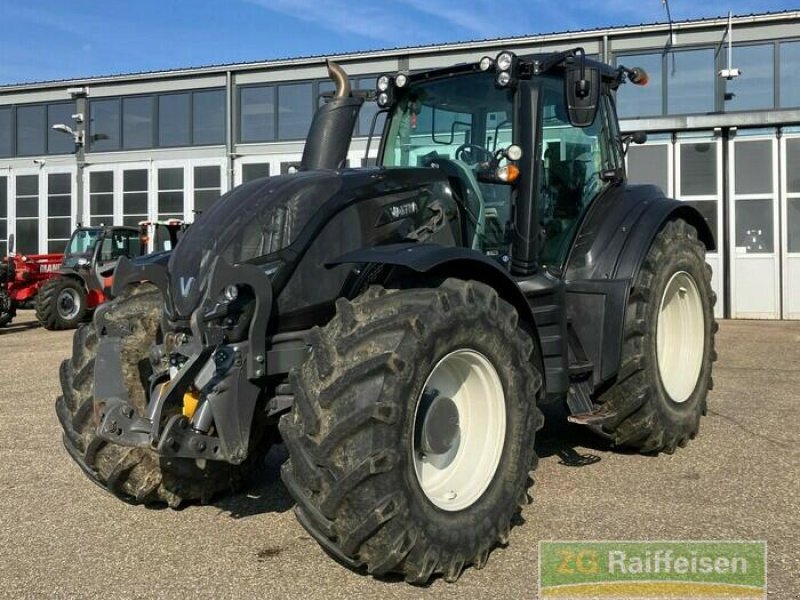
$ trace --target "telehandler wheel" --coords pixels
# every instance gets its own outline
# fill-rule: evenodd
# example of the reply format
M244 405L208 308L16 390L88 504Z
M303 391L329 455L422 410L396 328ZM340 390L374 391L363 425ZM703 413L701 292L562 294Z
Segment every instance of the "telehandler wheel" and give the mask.
M54 330L74 329L83 321L87 310L87 301L86 292L81 282L71 277L57 276L46 281L37 294L35 307L37 320L45 329Z
M76 331L73 340L73 357L62 362L60 376L63 393L56 401L56 412L64 430L63 442L70 455L95 482L128 502L146 504L165 503L175 509L184 501L199 499L202 503L209 502L215 494L234 489L263 453L251 452L248 460L238 467L218 461L207 461L203 469L193 459L164 459L148 449L128 447L108 442L96 436L96 410L93 393L95 359L98 346L98 338L94 324L85 324ZM125 382L132 404L142 413L145 409L147 401L146 391L151 368L148 354L151 343L156 337L161 317L162 299L157 289L149 284L129 288L112 302L107 318L125 325L129 332L123 342L122 357Z
M437 573L454 582L467 565L483 567L493 546L507 542L512 519L527 501L528 473L535 468L534 438L544 419L536 403L543 389L539 354L530 336L518 325L517 311L483 283L449 279L437 287L391 290L374 286L353 301L338 299L336 316L324 327L312 331L312 354L292 375L296 403L292 412L281 419L280 429L291 459L282 467L283 479L296 502L298 519L327 551L352 568L365 566L372 575L399 573L409 582L423 584Z
M641 453L674 452L677 446L684 446L698 433L700 417L706 413L707 392L713 387L712 364L716 359L715 337L718 327L713 312L716 296L711 288L711 269L705 262L705 247L698 239L696 229L680 218L668 222L655 238L632 288L626 315L622 359L618 382L599 398L603 411L613 416L602 424L598 432L611 438L615 444L637 448Z

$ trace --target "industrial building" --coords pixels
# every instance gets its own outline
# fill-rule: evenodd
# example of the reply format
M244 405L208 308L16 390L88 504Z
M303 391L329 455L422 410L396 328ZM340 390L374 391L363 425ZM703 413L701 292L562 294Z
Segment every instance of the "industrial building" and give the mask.
M657 183L667 194L697 206L716 235L717 250L707 258L714 271L718 315L735 318L800 319L800 80L800 10L777 13L629 26L344 54L332 57L348 71L356 88L371 89L379 73L409 72L476 60L507 48L521 55L583 46L586 53L612 63L645 67L651 78L647 88L624 86L617 97L623 131L647 131L648 143L630 148L628 166L630 180ZM61 252L75 224L134 224L146 218L181 217L189 221L220 194L249 179L288 171L301 157L304 137L322 93L330 90L322 56L0 86L0 255L5 255L7 235L15 233L18 253ZM378 143L373 139L366 157L368 139L377 109L374 103L364 106L348 160L353 167L375 161ZM57 124L66 125L77 133L55 130Z

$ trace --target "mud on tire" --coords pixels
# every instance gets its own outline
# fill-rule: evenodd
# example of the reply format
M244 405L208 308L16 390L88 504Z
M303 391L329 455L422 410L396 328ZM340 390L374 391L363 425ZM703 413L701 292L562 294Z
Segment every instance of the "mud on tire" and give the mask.
M203 470L191 459L164 459L148 449L122 446L103 440L96 435L96 410L93 392L95 359L98 346L98 337L94 324L85 324L76 331L73 340L73 356L61 364L60 377L63 394L56 401L56 412L64 430L63 441L68 452L95 482L130 503L154 504L165 503L174 508L189 500L210 501L215 494L234 489L257 459L255 451L251 453L251 458L238 467L217 461L208 461ZM107 318L123 325L129 332L123 342L122 355L125 384L132 404L141 412L145 409L147 383L150 372L149 348L157 333L161 316L161 295L154 287L144 284L130 288L120 297L112 301Z
M424 583L437 573L452 581L456 580L466 565L483 566L496 543L506 543L513 517L527 501L528 473L535 468L534 438L544 419L536 404L543 385L534 341L518 325L516 311L486 285L449 278L438 287L392 290L374 286L353 301L338 299L336 315L326 327L312 330L312 355L292 376L295 398L294 411L281 419L280 428L291 458L282 469L283 480L297 502L297 517L326 550L351 567L365 566L372 575L398 573L411 583ZM442 358L460 347L477 351L491 362L503 386L505 409L505 437L496 470L486 490L473 503L458 511L445 511L432 504L415 473L412 442L417 401L432 369Z
M598 433L611 438L614 444L634 448L643 453L674 452L677 446L684 446L698 434L700 418L706 413L707 393L713 388L712 365L716 359L715 338L718 326L712 309L717 298L711 288L711 268L705 262L705 246L699 241L696 229L680 218L668 222L656 237L633 284L626 315L620 371L617 382L599 398L600 410L614 416L598 427ZM659 369L657 345L659 314L665 290L672 277L681 272L688 274L696 286L702 308L704 338L699 371L693 390L680 402L673 401L666 388Z

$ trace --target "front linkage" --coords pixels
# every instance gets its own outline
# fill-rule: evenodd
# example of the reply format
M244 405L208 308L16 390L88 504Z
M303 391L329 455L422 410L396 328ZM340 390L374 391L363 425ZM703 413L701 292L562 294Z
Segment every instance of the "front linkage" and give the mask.
M94 388L99 421L97 435L106 441L125 446L148 448L165 457L205 459L241 464L247 457L255 406L262 389L261 381L273 370L280 368L280 361L266 352L266 332L272 305L272 286L263 271L252 265L231 266L218 259L213 268L202 302L190 317L188 331L173 331L166 316L162 319L163 342L152 346L150 352L153 374L150 379L150 400L145 414L139 415L129 400L125 387L121 351L125 331L107 317L111 304L99 309L94 322L99 338ZM135 266L124 260L118 267L115 292L120 291L131 282L146 280L158 287L166 303L169 295L166 269L159 265ZM242 341L227 342L221 327L214 325L232 314L238 292L247 289L252 293L253 310L246 310L241 318L248 318L247 335Z

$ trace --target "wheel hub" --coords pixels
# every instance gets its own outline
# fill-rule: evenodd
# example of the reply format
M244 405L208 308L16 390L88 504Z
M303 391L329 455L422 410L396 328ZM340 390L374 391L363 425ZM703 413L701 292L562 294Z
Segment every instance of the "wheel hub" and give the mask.
M460 431L458 408L452 399L442 396L436 396L431 402L424 415L421 415L423 421L422 425L421 446L424 453L440 455L447 453L455 446Z
M68 289L62 291L59 296L57 302L58 311L61 317L68 320L74 318L77 314L80 308L79 303L73 290Z

